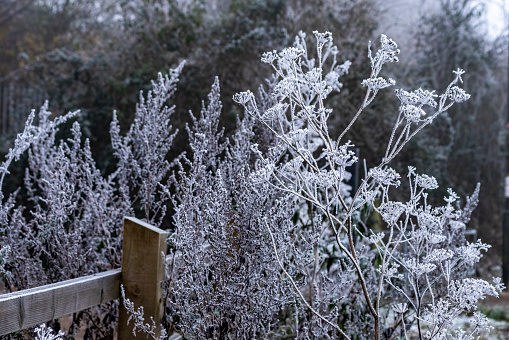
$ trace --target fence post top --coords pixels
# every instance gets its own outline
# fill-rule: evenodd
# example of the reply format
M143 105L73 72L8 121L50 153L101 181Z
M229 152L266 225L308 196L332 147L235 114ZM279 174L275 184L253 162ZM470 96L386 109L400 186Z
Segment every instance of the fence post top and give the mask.
M127 222L133 223L148 229L159 234L168 234L168 232L157 227L153 226L150 224L134 217L124 216L124 224Z

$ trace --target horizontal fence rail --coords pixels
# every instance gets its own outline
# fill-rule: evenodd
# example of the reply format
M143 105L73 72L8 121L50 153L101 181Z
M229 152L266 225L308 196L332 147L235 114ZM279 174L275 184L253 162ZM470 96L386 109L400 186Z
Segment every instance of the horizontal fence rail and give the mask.
M161 293L161 283L164 279L164 263L166 251L166 241L168 233L135 218L125 217L124 222L122 268L24 290L6 294L0 295L0 336L22 330L120 298L120 283L124 286L126 297L135 303L135 307L144 307L146 320L150 320L151 317L159 323L163 315ZM127 314L121 302L119 322L118 338L124 340L135 339L132 330L132 323L127 325ZM182 339L179 334L174 334L168 339L173 340ZM157 328L156 333L161 331Z
M69 280L7 294L0 295L0 335L4 335L41 324L100 304L120 298L120 289L121 269L116 269L101 273Z

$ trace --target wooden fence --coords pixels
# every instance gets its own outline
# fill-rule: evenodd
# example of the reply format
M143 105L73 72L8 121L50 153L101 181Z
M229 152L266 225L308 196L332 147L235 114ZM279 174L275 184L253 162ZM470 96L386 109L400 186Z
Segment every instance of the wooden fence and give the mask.
M47 98L46 92L41 88L32 88L27 86L14 83L0 83L0 137L15 135L23 130L25 122L32 109L39 109Z
M146 320L161 320L163 314L161 292L161 282L164 278L164 257L166 253L166 240L168 233L135 218L125 217L124 222L124 230L122 264L121 269L116 269L92 275L7 294L0 295L0 336L38 325L106 302L120 298L120 284L123 284L126 295L137 307L143 306ZM132 333L132 323L127 325L127 313L121 302L119 317L118 339L135 339ZM175 340L180 339L180 335L174 334L170 339Z

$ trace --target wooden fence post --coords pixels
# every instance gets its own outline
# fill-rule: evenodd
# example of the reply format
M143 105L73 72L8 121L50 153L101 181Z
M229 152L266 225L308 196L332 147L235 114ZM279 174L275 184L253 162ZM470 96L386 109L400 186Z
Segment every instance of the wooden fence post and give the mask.
M123 246L121 282L125 291L126 298L133 302L136 308L143 306L144 310L145 322L151 324L150 317L152 317L159 326L163 316L161 282L165 276L163 257L166 253L166 242L168 233L158 228L152 226L136 218L124 217ZM127 325L128 316L122 301L120 301L120 305L118 333L118 338L123 340L146 338L141 334L136 338L132 334L133 324L132 319L129 325ZM159 335L161 330L157 327L157 335Z

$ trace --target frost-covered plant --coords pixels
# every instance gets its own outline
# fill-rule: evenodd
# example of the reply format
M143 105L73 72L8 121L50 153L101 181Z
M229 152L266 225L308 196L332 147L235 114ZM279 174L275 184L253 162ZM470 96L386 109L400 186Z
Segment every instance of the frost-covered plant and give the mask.
M53 340L62 339L62 336L64 336L64 332L60 331L56 334L54 334L53 330L45 325L46 324L42 324L35 329L36 335L36 340Z
M466 278L464 268L474 266L488 246L479 242L474 244L465 241L461 233L477 200L478 188L464 210L452 205L458 198L451 190L445 206L433 208L426 203L426 191L438 188L435 178L425 175L418 175L410 168L411 193L408 202L395 202L390 200L389 189L400 185L400 175L388 165L412 138L435 118L455 104L467 100L470 96L457 85L462 82L463 69L454 70L455 76L443 94L438 95L433 91L418 89L414 91L395 90L401 104L385 153L379 164L367 172L356 192L349 196L345 182L348 178L346 168L359 160L349 148L354 144L342 139L365 108L372 102L379 91L395 85L395 80L382 77L380 73L384 64L398 61L399 49L394 41L382 35L379 49L373 54L370 46L368 50L372 73L362 84L366 89L365 100L345 130L340 133L338 138L332 138L326 121L334 111L326 106L326 99L331 92L341 88L338 78L348 70L349 63L337 64L338 49L332 43L332 34L315 32L317 58L310 58L303 33L299 34L293 46L280 52L268 52L263 55L262 61L272 66L277 80L272 92L275 104L265 110L250 91L238 93L233 99L245 107L246 113L264 124L277 138L277 143L270 149L270 157L253 147L259 158L259 168L255 175L260 181L285 193L290 193L302 202L306 202L315 215L313 219L318 226L314 242L315 263L307 266L315 268L305 281L290 273L286 278L292 283L297 295L322 322L322 337L339 335L350 339L354 334L347 325L342 325L337 305L332 304L333 308L320 308L320 302L313 302L316 296L322 297L324 306L333 299L362 300L373 321L364 334L379 340L383 335L393 336L399 326L405 332L411 323L417 323L420 338L439 339L444 337L452 320L461 313L474 310L476 301L488 295L497 296L502 287L497 279L491 284L483 280ZM303 296L302 289L315 285L314 276L321 276L322 282L331 282L331 287L345 279L341 271L331 273L330 268L322 268L330 259L319 249L330 247L332 239L337 250L332 261L349 270L351 280L362 288L347 295L321 284L314 294ZM386 231L379 233L367 230L359 216L367 205L379 212L386 224ZM394 324L387 325L388 302L392 304L400 317ZM271 236L283 232L276 226L266 225ZM285 263L279 260L278 248L274 245L274 256L286 274ZM485 323L479 322L475 330L480 332ZM376 257L369 258L374 248ZM295 230L302 228L296 224Z
M9 165L28 149L27 166L25 170L24 193L27 200L23 205L17 202L18 190L4 200L4 193L0 194L0 273L8 291L23 289L73 278L120 266L123 216L136 212L150 222L157 225L164 215L169 196L168 186L171 181L169 174L170 164L165 160L174 134L168 119L173 109L166 107L166 102L175 90L175 84L181 69L181 65L166 76L159 75L158 81L146 99L140 95L140 103L136 111L136 120L126 137L121 136L116 118L112 123L111 132L115 155L119 160L117 171L105 178L96 166L88 139L82 140L80 125L76 121L72 125L69 138L58 140L57 135L62 125L78 115L78 111L52 119L46 102L36 117L35 112L30 115L24 132L18 135L15 144L0 167L0 186L8 172ZM93 310L75 314L69 333L73 333L83 319L88 324L87 337L95 332L97 337L112 336L115 324L117 303L113 302ZM161 122L161 115L167 119Z
M327 105L328 95L343 88L339 78L349 71L350 62L339 63L339 50L333 45L331 33L316 33L316 58L312 58L303 32L299 34L293 47L263 54L262 61L272 66L275 74L256 96L249 91L235 95L234 100L244 106L247 116L238 119L237 130L228 140L218 128L221 105L218 79L213 83L209 101L187 129L193 155L168 162L166 158L176 134L169 123L173 110L166 102L175 91L182 64L165 76L160 75L146 98L141 95L134 122L126 136L121 136L119 124L115 117L110 131L118 168L111 176L104 178L94 163L88 140L82 141L79 123L74 123L68 138L57 142L58 127L78 113L73 113L51 120L47 105L42 107L36 125L33 113L0 168L0 188L10 164L28 149L25 189L30 202L26 208L16 202L16 192L6 198L0 193L0 273L12 291L86 274L119 265L122 215L137 214L159 226L169 204L173 204L175 230L169 240L170 250L165 286L166 325L190 338L244 339L261 338L409 338L415 325L420 339L471 339L490 329L483 315L475 310L477 301L488 295L496 296L503 287L496 278L493 283L467 276L489 245L467 242L462 233L478 200L479 186L462 209L452 189L441 207L432 207L427 201L428 192L438 187L437 180L408 167L409 192L407 201L394 201L390 195L400 184L401 177L389 164L415 135L453 105L470 97L460 86L463 72L460 68L445 91L440 95L428 90L395 90L400 103L393 130L379 164L365 171L365 176L355 193L346 183L350 177L347 168L358 162L352 142L343 140L365 108L374 101L378 92L396 84L380 75L384 64L398 61L397 43L382 35L380 49L368 52L372 73L362 84L366 89L364 101L345 130L331 136L327 120L335 113ZM154 325L146 324L141 310L124 301L139 329L155 338ZM454 317L473 312L471 332L449 330ZM384 230L371 230L364 217L374 209L384 222ZM52 336L42 328L38 329L40 336ZM172 165L178 166L177 176L172 173Z
M133 324L133 335L136 336L137 332L141 332L149 336L153 339L158 340L163 340L167 338L166 329L161 329L161 333L158 337L155 332L157 327L157 325L151 317L151 324L146 323L145 320L143 306L136 308L130 300L125 297L125 291L123 286L121 284L121 296L125 307L129 315L127 322L128 325L132 320Z
M170 117L174 111L174 107L168 107L167 102L176 90L176 84L184 63L183 61L177 68L170 70L169 74L164 76L159 72L157 82L152 82L153 88L147 95L146 100L141 92L139 102L136 108L134 121L125 137L120 136L120 128L115 112L111 125L110 132L114 154L118 160L118 170L110 177L119 183L119 192L130 214L134 214L134 208L139 206L148 222L154 225L159 226L166 213L166 203L170 197L168 190L168 183L171 165L166 158L178 131L173 131L170 121Z
M170 320L176 328L190 338L224 338L247 339L266 337L279 331L277 316L285 305L290 304L285 282L279 279L280 273L279 267L272 259L271 244L267 242L264 224L279 225L282 230L291 230L290 219L292 212L289 198L278 194L269 185L254 185L249 176L254 162L250 148L255 137L253 130L254 123L250 117L238 121L237 131L231 138L221 142L224 133L218 130L219 115L221 111L219 82L217 78L210 91L208 104L204 105L199 117L192 116L192 125L187 128L193 156L182 164L175 198L175 233L170 237L171 260L167 267L168 277L166 299Z
M20 155L28 149L27 166L25 170L25 193L27 201L22 205L16 200L19 190L10 195L6 202L0 201L2 216L0 223L0 273L10 291L24 289L73 278L115 267L120 261L120 242L116 237L123 215L114 194L112 184L102 177L92 157L88 140L82 142L79 123L75 122L70 131L71 137L65 140L58 141L56 137L60 127L78 114L77 111L52 119L48 107L48 103L44 103L37 117L33 112L23 133L19 135L2 168L5 174L12 155ZM73 320L75 327L83 320L90 325L89 330L96 329L93 322L83 317L96 318L98 314L114 315L115 303L110 303L105 307L110 309L105 313L95 310L79 313ZM102 332L112 332L113 322L103 327Z

